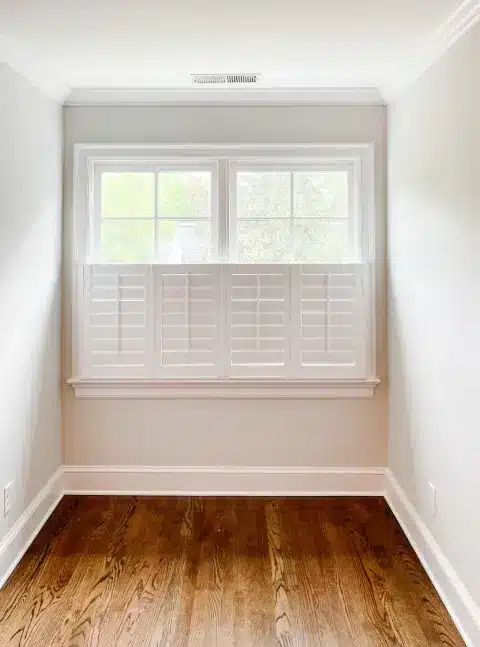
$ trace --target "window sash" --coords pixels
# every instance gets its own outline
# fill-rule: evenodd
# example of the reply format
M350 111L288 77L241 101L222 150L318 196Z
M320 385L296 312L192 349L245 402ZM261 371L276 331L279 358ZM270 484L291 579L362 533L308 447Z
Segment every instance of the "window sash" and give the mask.
M346 217L318 217L319 222L323 221L338 222L348 222L348 245L350 252L350 257L343 259L347 262L356 262L362 259L360 235L361 228L357 223L360 219L361 211L358 199L358 192L355 187L355 178L356 162L352 160L348 162L342 161L321 161L261 161L229 160L229 238L230 262L242 262L238 256L238 224L244 221L268 221L268 217L258 217L238 218L237 213L237 199L238 175L243 172L288 172L290 176L290 201L289 216L272 216L271 221L276 220L290 222L290 233L295 225L303 222L318 220L311 217L295 216L294 211L295 192L294 190L295 172L329 172L342 171L347 174L348 198L348 213ZM303 261L291 261L292 264Z
M218 248L219 244L218 235L219 226L218 221L219 208L218 201L218 160L192 159L185 160L163 160L157 163L147 162L138 158L128 163L96 163L91 179L93 185L90 212L88 220L87 253L87 260L91 263L101 263L101 226L104 221L154 221L153 262L159 264L159 244L157 223L161 221L178 222L201 222L210 223L211 229L210 249L209 254L212 262L218 261L219 257ZM113 217L103 218L101 213L102 203L102 174L107 173L150 173L155 174L154 191L154 217ZM158 175L162 173L189 172L210 172L210 217L171 217L159 215L158 200Z
M314 222L317 218L297 217L293 213L294 191L294 177L296 172L318 172L343 171L347 173L348 189L348 213L347 217L335 216L318 217L319 222L348 222L348 244L350 253L344 262L360 262L365 256L362 241L363 220L362 213L359 159L319 160L277 159L249 160L230 158L205 159L192 157L184 159L166 159L154 162L139 158L116 163L96 161L91 179L91 202L88 226L86 261L92 263L100 262L101 228L103 221L134 220L154 220L154 263L160 263L157 221L186 222L211 222L210 262L238 262L238 223L244 219L237 218L237 181L239 172L266 172L285 171L290 173L291 182L290 193L290 216L272 217L272 220L289 221L292 225L308 221ZM118 217L101 218L101 177L103 173L116 172L162 173L162 172L208 171L211 175L210 198L211 218L187 217L169 217L158 214L158 183L155 177L155 200L153 217L124 218ZM260 222L267 219L253 217L244 220ZM302 261L279 261L293 263Z

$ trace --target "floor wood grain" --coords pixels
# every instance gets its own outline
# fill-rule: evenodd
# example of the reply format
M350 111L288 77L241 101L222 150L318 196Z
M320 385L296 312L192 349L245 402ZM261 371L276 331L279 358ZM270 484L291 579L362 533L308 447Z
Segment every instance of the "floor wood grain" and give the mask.
M0 645L20 647L169 647L259 646L266 647L460 647L464 645L432 585L386 503L380 498L281 498L69 497L63 499L0 593Z

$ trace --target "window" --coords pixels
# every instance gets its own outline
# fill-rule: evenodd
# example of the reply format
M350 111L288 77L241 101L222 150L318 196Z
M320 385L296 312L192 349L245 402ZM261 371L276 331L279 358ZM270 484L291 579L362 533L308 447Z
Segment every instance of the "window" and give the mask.
M161 167L145 167L138 169L122 166L98 166L95 175L95 222L93 241L93 256L96 261L104 263L175 263L208 262L212 260L212 197L214 186L214 169L210 166L198 165L190 167L171 165Z
M78 146L75 174L76 190L74 209L76 274L74 318L74 360L78 393L92 393L84 384L125 384L154 393L154 385L194 380L196 384L246 384L258 379L260 384L288 385L294 394L305 393L305 384L326 385L353 394L371 393L375 384L373 293L372 151L370 147L343 148L281 147L166 147L136 148Z
M334 262L349 260L355 257L353 187L353 174L347 165L264 164L258 165L232 163L230 167L231 173L231 211L232 215L230 244L231 256L242 263L280 262L287 263Z
M292 161L280 163L273 161L255 164L233 160L218 160L211 162L149 164L97 164L94 179L94 220L92 224L91 257L95 263L152 263L175 264L212 262L220 260L243 263L302 263L355 261L359 258L355 229L356 217L354 163L305 163ZM220 191L218 165L229 179L228 192ZM230 233L222 243L222 232L228 228Z

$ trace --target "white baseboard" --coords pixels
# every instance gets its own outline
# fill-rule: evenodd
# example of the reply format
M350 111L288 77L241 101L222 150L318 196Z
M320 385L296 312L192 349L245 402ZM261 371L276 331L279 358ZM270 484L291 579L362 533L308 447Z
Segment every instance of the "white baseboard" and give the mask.
M63 469L59 467L49 480L0 542L0 589L1 589L49 517L63 496Z
M384 489L384 468L378 468L255 467L227 467L223 466L201 467L168 466L150 467L107 466L65 466L64 471L64 488L67 493L84 494L140 494L163 495L223 495L280 496L373 495L382 496Z
M478 647L480 643L480 610L474 601L460 578L446 557L430 531L424 523L391 471L386 469L385 498L426 571L468 647Z

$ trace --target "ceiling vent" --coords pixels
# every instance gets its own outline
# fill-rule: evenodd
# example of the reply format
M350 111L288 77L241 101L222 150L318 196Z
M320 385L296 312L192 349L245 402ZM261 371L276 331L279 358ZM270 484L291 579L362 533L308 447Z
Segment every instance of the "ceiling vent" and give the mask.
M193 85L232 85L247 84L249 85L259 83L260 74L254 73L245 73L241 74L195 74L191 75Z

